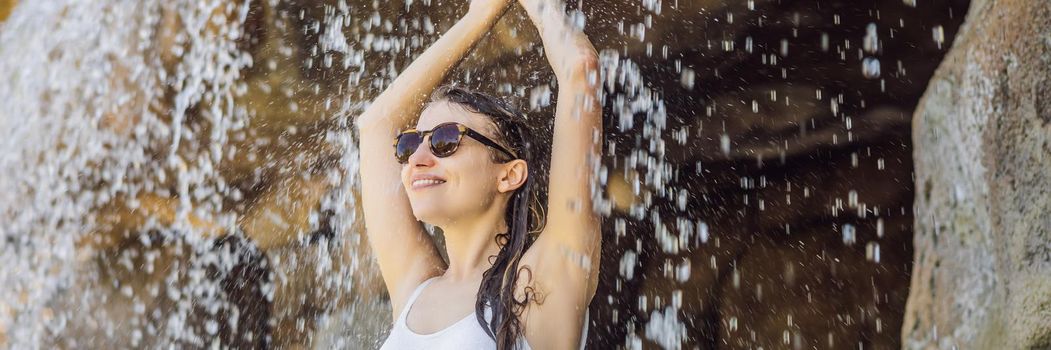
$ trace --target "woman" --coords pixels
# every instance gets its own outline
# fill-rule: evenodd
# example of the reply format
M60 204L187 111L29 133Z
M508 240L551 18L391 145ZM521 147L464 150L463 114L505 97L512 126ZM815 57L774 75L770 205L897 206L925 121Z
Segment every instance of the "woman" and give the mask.
M392 303L395 323L383 349L425 348L432 349L518 348L567 349L582 346L587 307L596 290L600 247L600 220L591 208L590 178L600 153L601 108L598 96L597 54L587 37L569 22L561 0L519 0L540 33L548 60L555 73L559 89L555 117L546 224L533 241L529 231L539 229L539 221L529 215L534 200L535 165L524 117L493 97L457 88L444 88L431 96L440 82L512 4L510 0L472 0L467 14L420 56L382 93L355 122L360 134L362 197L366 230ZM444 261L420 221L443 229L449 261ZM402 131L416 118L415 128Z

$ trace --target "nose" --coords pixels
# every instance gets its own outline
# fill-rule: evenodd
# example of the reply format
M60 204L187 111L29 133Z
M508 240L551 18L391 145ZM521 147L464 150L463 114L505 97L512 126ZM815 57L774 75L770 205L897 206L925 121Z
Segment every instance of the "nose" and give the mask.
M430 151L429 135L424 138L424 140L417 147L417 149L412 153L408 159L408 164L415 167L418 166L432 166L436 163L436 158Z

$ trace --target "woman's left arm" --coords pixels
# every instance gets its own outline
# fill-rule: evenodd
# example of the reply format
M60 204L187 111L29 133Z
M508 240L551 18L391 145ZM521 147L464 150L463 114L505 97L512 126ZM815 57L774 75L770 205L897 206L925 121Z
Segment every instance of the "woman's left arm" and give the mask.
M534 246L544 249L545 261L556 256L577 266L551 266L561 270L561 280L586 281L581 291L585 302L590 301L597 287L601 245L600 218L593 209L591 189L592 178L601 157L602 127L598 58L595 48L581 29L571 23L562 0L519 0L540 34L548 60L555 74L558 84L550 174L547 224Z

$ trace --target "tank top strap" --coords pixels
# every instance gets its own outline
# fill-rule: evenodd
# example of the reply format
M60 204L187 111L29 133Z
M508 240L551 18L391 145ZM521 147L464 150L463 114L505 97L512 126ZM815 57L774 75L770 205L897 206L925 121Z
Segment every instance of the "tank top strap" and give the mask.
M408 313L411 307L422 292L425 287L434 280L437 276L428 279L419 284L413 292L408 299L405 305L401 311L395 324L400 323L404 324Z
M579 349L583 350L585 348L588 332L590 321L590 311L588 308L585 313L584 322Z

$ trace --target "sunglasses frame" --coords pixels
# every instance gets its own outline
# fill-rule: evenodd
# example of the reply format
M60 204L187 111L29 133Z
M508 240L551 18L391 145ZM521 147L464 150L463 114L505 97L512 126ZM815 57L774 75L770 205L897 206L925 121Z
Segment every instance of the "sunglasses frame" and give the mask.
M407 163L408 156L411 156L418 149L419 145L417 144L412 153L409 153L404 162L397 156L398 143L402 136L413 133L419 134L421 139L420 144L427 142L430 152L438 158L444 158L450 156L456 152L462 142L464 135L468 136L483 144L502 152L514 159L518 159L518 157L504 147L481 134L466 126L457 122L447 122L436 125L431 130L420 130L413 128L407 129L400 132L394 137L393 144L395 151L395 158L401 164ZM458 130L458 135L455 143L452 149L446 155L440 155L436 152L432 137L429 141L428 136L432 134L436 129L454 124Z

